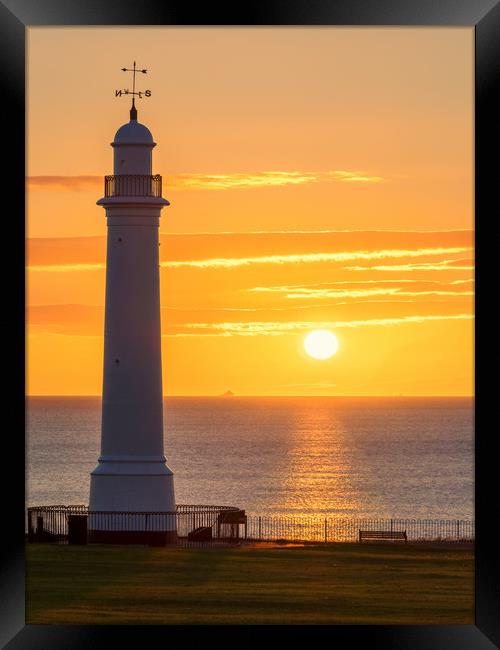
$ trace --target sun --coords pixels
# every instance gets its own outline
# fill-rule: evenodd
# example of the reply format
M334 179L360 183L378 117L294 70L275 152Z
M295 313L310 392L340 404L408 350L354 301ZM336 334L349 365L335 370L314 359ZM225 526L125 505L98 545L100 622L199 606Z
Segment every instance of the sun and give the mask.
M324 360L330 358L337 352L339 345L337 337L330 330L314 330L307 335L304 341L304 348L308 355L319 360Z

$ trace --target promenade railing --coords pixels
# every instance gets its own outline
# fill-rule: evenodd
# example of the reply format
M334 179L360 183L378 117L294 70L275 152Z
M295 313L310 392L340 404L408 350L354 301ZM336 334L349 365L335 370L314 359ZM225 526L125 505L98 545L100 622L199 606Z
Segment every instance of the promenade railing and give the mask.
M70 521L73 516L86 518L85 528L90 533L97 531L132 533L158 533L175 531L176 543L198 543L190 538L193 532L204 528L205 536L209 532L207 541L215 544L223 542L233 542L239 539L240 529L225 521L232 519L229 514L242 512L234 506L198 505L187 505L179 504L174 512L118 512L90 511L86 505L69 505L35 506L27 508L27 520L26 531L29 542L67 542L70 535ZM92 539L91 533L88 539Z
M315 515L307 516L269 516L247 515L247 539L266 541L313 542L358 542L360 530L374 530L392 532L406 530L408 541L446 541L460 543L469 543L475 540L475 520L449 519L365 518L345 518Z
M64 542L68 540L68 520L70 515L87 516L87 526L89 530L97 529L115 531L176 531L178 544L192 542L193 532L202 528L209 531L209 542L215 544L224 540L237 541L302 542L317 543L358 542L360 529L392 532L406 531L408 542L431 542L472 543L475 538L475 520L453 519L359 518L312 515L265 515L247 514L238 508L231 506L199 505L177 505L175 512L90 512L86 505L68 506L57 505L31 507L27 509L27 531L29 541L55 541Z

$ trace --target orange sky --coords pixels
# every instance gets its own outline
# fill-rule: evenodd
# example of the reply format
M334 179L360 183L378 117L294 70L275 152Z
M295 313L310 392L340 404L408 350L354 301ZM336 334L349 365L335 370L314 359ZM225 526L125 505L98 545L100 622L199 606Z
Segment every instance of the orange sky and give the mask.
M163 174L164 194L172 204L162 212L160 233L164 392L170 395L209 395L231 390L237 394L290 395L472 395L473 389L473 28L159 28L28 28L27 185L27 389L30 394L101 394L106 230L104 211L94 203L103 193L103 176L112 171L111 141L117 128L128 119L128 98L114 98L114 89L130 85L120 68L136 62L150 71L142 84L152 90L152 97L138 101L139 118L155 136L154 172ZM341 342L338 354L326 361L311 360L303 351L303 336L313 328L331 328Z

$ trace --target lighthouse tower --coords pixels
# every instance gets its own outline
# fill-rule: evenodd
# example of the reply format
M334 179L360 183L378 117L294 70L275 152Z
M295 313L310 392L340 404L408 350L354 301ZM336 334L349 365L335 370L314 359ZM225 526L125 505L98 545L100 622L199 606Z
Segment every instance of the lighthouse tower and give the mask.
M137 112L133 100L129 121L118 129L112 143L114 158L114 174L105 178L105 196L96 202L105 208L107 221L107 248L101 450L97 466L91 473L89 508L89 534L93 541L137 542L158 532L166 541L175 536L175 515L120 515L116 513L175 513L173 475L164 454L159 271L159 221L162 208L170 203L162 197L161 176L152 174L152 150L156 146L149 128L137 121Z

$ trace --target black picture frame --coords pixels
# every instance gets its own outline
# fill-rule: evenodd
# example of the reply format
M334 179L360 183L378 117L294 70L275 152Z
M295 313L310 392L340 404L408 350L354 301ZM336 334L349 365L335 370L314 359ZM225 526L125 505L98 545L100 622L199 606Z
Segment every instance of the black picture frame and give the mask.
M495 277L495 224L497 162L499 147L498 128L500 105L494 94L500 77L500 4L495 0L252 0L246 3L193 4L189 2L150 0L0 0L0 66L2 82L3 154L5 161L3 199L12 199L13 209L4 212L4 248L13 255L13 264L4 267L4 296L8 311L2 322L8 326L3 345L11 352L12 368L4 370L12 394L4 409L3 443L10 442L2 456L3 502L2 543L4 551L0 589L0 644L9 650L37 648L117 648L131 644L143 647L175 642L176 630L166 626L57 626L25 625L24 596L25 443L21 430L24 419L24 302L24 207L25 203L24 166L25 124L25 29L33 25L324 25L469 26L475 30L475 180L476 316L480 334L475 336L476 412L476 487L475 508L476 530L476 625L436 626L328 626L328 643L367 644L372 648L441 650L448 649L486 650L500 646L500 593L498 541L494 529L494 513L497 507L497 459L492 442L499 435L495 423L495 322L487 310L494 293L486 294L489 280ZM182 644L212 640L225 641L220 632L205 626L179 631ZM323 630L307 627L308 640ZM245 632L245 640L251 643L258 630ZM7 424L7 414L14 416L12 424ZM235 631L234 640L242 637Z

